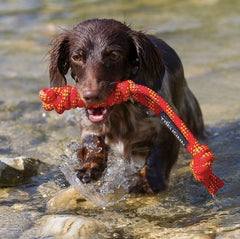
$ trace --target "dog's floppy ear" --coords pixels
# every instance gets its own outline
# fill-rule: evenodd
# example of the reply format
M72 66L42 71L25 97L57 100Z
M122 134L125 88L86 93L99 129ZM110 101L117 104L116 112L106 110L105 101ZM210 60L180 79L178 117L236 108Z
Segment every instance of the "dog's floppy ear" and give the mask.
M144 76L144 79L140 79L140 81L144 80L146 82L138 82L141 83L145 83L148 87L153 88L156 90L160 89L165 70L164 64L163 64L159 50L149 38L147 35L141 32L136 31L132 31L130 34L133 43L136 49L136 51L139 63L139 67L138 71L139 75Z
M57 36L51 43L51 45L53 45L52 49L50 51L50 62L49 66L50 84L51 87L58 87L65 86L67 83L65 76L67 73L70 66L69 59L69 38L67 32L66 32Z

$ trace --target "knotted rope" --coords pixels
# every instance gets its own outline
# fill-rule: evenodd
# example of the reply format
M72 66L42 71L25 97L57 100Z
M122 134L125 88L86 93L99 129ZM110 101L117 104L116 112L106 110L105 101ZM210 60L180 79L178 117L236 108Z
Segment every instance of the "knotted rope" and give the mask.
M86 105L79 97L77 91L76 86L70 86L47 88L40 91L39 96L43 103L41 104L46 111L56 110L56 112L60 114L69 109L78 107L93 108L112 106L129 100L131 97L138 102L152 110L155 114L160 116L164 123L172 132L188 151L193 156L193 160L190 164L190 168L196 180L201 182L208 188L209 192L213 195L224 185L223 181L212 172L212 164L214 160L214 155L210 150L207 145L201 145L186 126L180 118L174 111L172 108L162 97L152 90L142 85L139 85L130 80L125 80L127 81L117 83L115 89L104 103L91 105Z

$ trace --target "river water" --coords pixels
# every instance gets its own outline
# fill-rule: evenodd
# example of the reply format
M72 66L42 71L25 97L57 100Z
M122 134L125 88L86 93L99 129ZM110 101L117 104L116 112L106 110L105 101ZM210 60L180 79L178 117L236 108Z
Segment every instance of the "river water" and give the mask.
M228 238L227 234L240 235L240 188L239 184L240 174L240 42L240 2L236 0L138 0L129 1L123 0L110 1L104 0L46 0L0 0L0 124L0 158L22 155L35 158L51 165L59 165L60 154L64 154L68 143L73 139L77 139L79 134L77 123L76 112L71 111L60 116L54 112L44 113L38 98L38 93L41 88L48 87L48 60L49 42L63 28L71 28L81 21L91 18L114 18L129 24L134 28L154 34L166 41L176 50L182 59L187 80L200 103L209 135L207 142L216 157L213 168L214 172L226 183L213 199L206 191L205 188L193 179L189 169L190 157L184 150L172 174L170 186L167 191L156 196L133 199L127 202L122 202L104 210L100 209L79 210L73 214L83 215L101 220L110 228L103 237L110 238ZM34 179L32 184L16 188L29 196L5 200L0 200L0 207L6 208L6 218L13 218L11 208L16 203L24 205L21 210L22 215L27 215L30 222L30 228L35 226L33 221L49 213L46 209L46 202L36 189L42 184L52 180L53 175L50 171L42 173L44 176ZM1 233L0 238L12 238L6 229ZM27 238L38 238L33 235Z

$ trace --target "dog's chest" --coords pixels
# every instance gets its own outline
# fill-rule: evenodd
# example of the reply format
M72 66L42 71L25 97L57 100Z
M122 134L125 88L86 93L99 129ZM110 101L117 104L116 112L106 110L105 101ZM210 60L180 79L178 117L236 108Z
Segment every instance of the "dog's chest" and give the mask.
M113 151L117 152L126 157L130 155L144 155L148 153L152 145L159 139L159 135L161 135L162 124L160 118L157 116L155 114L138 103L134 102L127 102L119 105L115 105L104 122L100 124L91 123L87 116L85 112L81 112L82 116L80 121L81 127L81 137L82 139L88 135L95 135L99 136L104 137L106 143L111 149Z
M158 137L162 126L160 118L158 117L152 112L148 110L144 107L137 103L128 102L114 107L107 120L103 126L103 133L105 137L105 142L109 145L112 150L115 150L126 156L130 154L145 154L149 152L149 149L154 143Z

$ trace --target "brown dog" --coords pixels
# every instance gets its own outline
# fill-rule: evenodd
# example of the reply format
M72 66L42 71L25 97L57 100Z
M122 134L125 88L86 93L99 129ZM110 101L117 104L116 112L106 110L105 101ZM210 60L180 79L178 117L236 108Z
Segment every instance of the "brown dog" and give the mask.
M126 25L111 19L93 19L81 23L71 30L66 30L53 41L53 47L50 53L50 86L64 86L67 82L65 76L70 68L72 77L76 83L79 95L86 104L90 104L104 102L114 89L116 82L131 79L136 83L144 85L159 93L176 111L195 135L200 136L204 129L202 114L198 102L188 87L184 77L182 64L176 52L163 41L155 37L131 29ZM173 134L164 126L159 117L139 103L129 100L128 102L108 108L86 109L81 109L81 138L83 142L90 142L97 139L98 147L100 144L103 152L95 153L84 147L78 152L81 164L78 170L78 176L82 182L87 183L100 177L106 166L107 154L108 150L117 151L127 159L134 158L145 160L145 164L139 174L140 178L135 187L128 189L131 191L143 193L159 192L167 187L171 169L177 159L179 151L179 143Z

